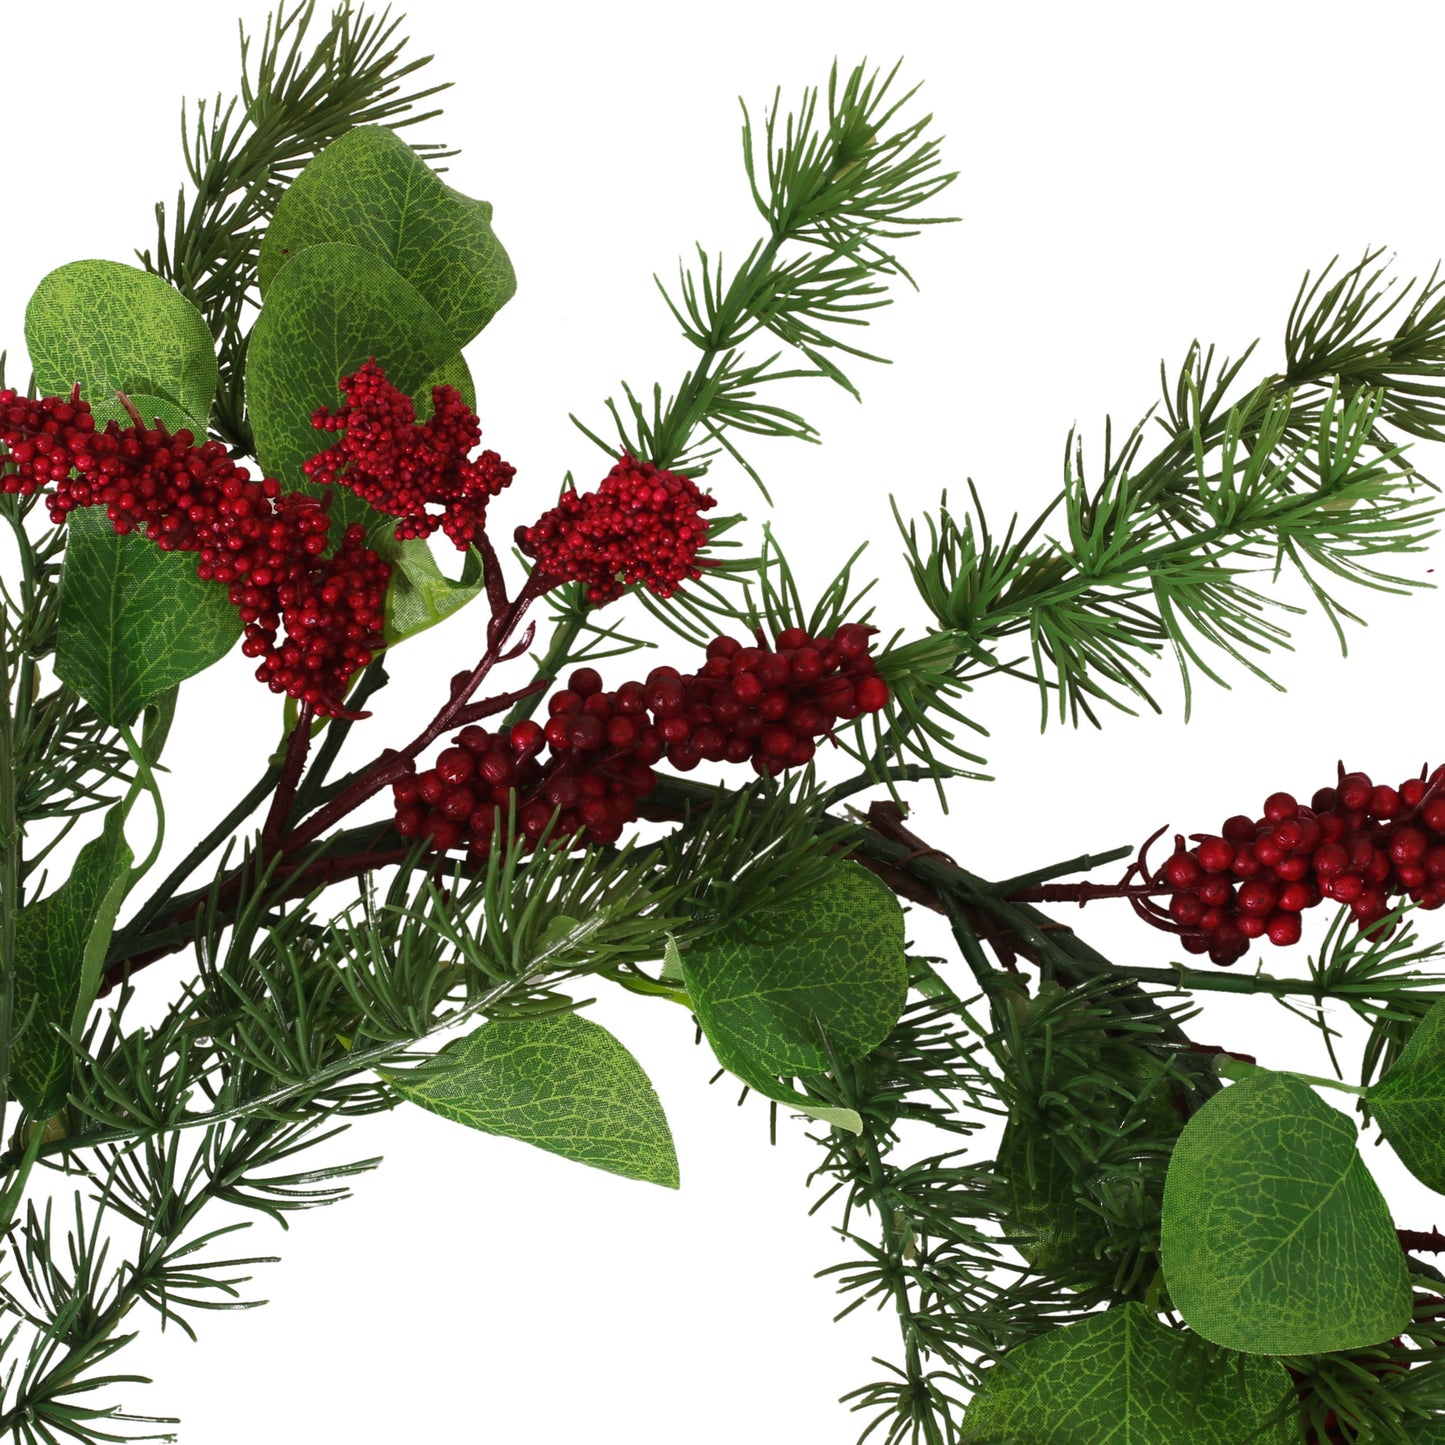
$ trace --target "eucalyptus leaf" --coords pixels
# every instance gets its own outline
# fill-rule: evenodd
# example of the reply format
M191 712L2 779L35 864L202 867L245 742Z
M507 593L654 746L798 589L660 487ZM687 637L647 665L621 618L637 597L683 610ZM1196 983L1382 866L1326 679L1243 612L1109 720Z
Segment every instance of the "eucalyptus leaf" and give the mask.
M833 1066L819 1030L825 1031L841 1063L861 1058L888 1037L903 1010L908 980L902 910L892 892L872 872L846 861L810 890L795 895L780 908L755 911L690 948L682 956L684 981L696 1015L720 1062L742 1078L760 1073L788 1077L825 1072Z
M961 1441L971 1445L1008 1437L1034 1445L1131 1445L1164 1441L1172 1445L1287 1445L1298 1440L1298 1427L1283 1419L1265 1435L1255 1432L1294 1390L1291 1379L1281 1363L1242 1355L1209 1361L1192 1338L1161 1323L1140 1303L1132 1301L1015 1345L991 1368L985 1370L962 1421Z
M78 383L87 402L110 401L117 390L167 400L201 422L198 435L204 436L217 385L218 371L212 335L199 311L174 288L152 273L108 260L80 260L58 268L42 278L27 306L24 331L40 394L66 394Z
M457 350L468 344L515 292L516 280L509 258L492 231L492 204L467 197L447 186L395 131L385 126L358 126L342 135L307 164L281 197L259 250L258 275L263 298L280 270L311 245L339 242L358 246L378 256L415 287L442 320Z
M158 421L173 433L184 429L190 431L197 442L205 442L207 433L205 421L191 415L178 404L166 398L144 393L127 394L132 405L148 428ZM97 429L103 429L109 421L114 420L122 427L133 426L133 418L114 394L98 396L90 402Z
M389 646L421 633L467 605L485 590L481 557L475 548L467 550L459 580L444 576L428 539L418 538L398 542L394 537L395 519L374 515L366 543L393 568L386 595L384 637Z
M14 969L15 1017L27 1020L12 1045L10 1088L33 1119L46 1119L58 1112L65 1102L71 1076L72 1052L55 1028L74 1030L83 1019L94 999L115 920L127 890L133 855L123 836L124 803L108 809L101 835L81 848L68 878L51 894L22 907L16 918Z
M1161 1223L1161 1261L1171 1300L1187 1324L1205 1338L1232 1349L1257 1354L1307 1354L1357 1349L1397 1335L1411 1320L1410 1281L1387 1203L1357 1150L1355 1127L1348 1117L1322 1101L1309 1085L1286 1074L1263 1070L1220 1091L1199 1109L1178 1136L1166 1178Z
M680 1179L673 1140L659 1100L644 1071L626 1048L605 1028L572 1012L491 1021L440 1050L435 1064L418 1071L389 1073L388 1079L403 1097L456 1122L487 1132L525 1141L573 1160L623 1176L677 1189Z
M1445 998L1441 998L1423 1015L1394 1065L1367 1091L1366 1100L1384 1135L1408 1170L1437 1193L1445 1193L1445 1063Z
M378 514L342 485L316 486L305 481L302 464L329 446L334 438L311 424L315 411L342 404L339 381L374 356L392 384L417 399L419 417L429 413L430 387L443 381L455 386L470 406L476 397L465 365L443 321L418 291L382 259L356 245L329 243L308 246L276 275L250 336L247 352L246 397L260 464L266 476L277 479L285 490L303 490L318 497L332 492L333 543L343 525L358 521L369 527Z
M162 551L138 532L118 537L101 507L72 512L60 588L56 673L90 703L100 717L114 725L130 725L144 708L224 656L242 634L242 622L224 586L197 578L195 554Z

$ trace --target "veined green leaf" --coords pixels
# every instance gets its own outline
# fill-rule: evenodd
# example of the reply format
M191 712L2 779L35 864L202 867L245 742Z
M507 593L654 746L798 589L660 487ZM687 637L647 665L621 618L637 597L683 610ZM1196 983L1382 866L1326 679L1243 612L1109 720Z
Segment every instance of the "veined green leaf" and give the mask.
M15 1040L10 1081L14 1094L34 1120L52 1117L65 1103L71 1075L71 1049L54 1028L75 1029L94 999L114 923L127 889L133 855L123 836L123 803L109 808L101 835L81 848L69 877L55 892L24 907L17 916L14 965L16 1017L29 1019Z
M104 260L81 260L60 267L42 278L26 309L25 336L40 394L64 394L78 383L87 402L110 401L116 390L168 400L201 423L198 434L203 440L217 385L218 370L211 333L198 309L157 276L134 267Z
M1132 1301L1016 1345L985 1373L963 1419L961 1439L965 1444L1009 1437L1034 1445L1129 1445L1133 1442L1169 1441L1171 1445L1288 1445L1298 1438L1298 1428L1284 1419L1265 1436L1254 1432L1293 1390L1292 1381L1280 1362L1240 1356L1208 1363L1195 1340L1158 1322L1141 1303Z
M522 1140L570 1159L620 1175L675 1188L680 1184L675 1149L665 1115L650 1081L631 1053L605 1028L572 1012L492 1021L442 1048L437 1057L449 1067L388 1074L388 1079L402 1096L440 1115L482 1131Z
M1366 1100L1382 1132L1409 1171L1437 1193L1445 1193L1445 1082L1445 999L1440 999L1423 1015L1394 1065L1367 1091Z
M225 655L242 633L242 623L223 586L198 579L194 554L162 551L138 533L118 537L101 507L72 512L61 582L55 671L109 723L128 726L145 707Z
M817 886L792 898L783 908L756 911L687 950L682 959L684 981L698 1019L721 1064L745 1079L760 1073L788 1077L825 1072L833 1066L819 1030L825 1031L841 1063L861 1058L888 1037L904 1007L908 980L902 911L892 892L875 876L853 862L841 865Z
M1409 1277L1388 1207L1356 1146L1356 1130L1349 1118L1320 1099L1310 1086L1285 1074L1264 1070L1222 1090L1203 1105L1178 1135L1166 1179L1161 1218L1161 1261L1171 1300L1186 1323L1200 1335L1228 1348L1255 1354L1304 1354L1356 1349L1397 1335L1412 1318Z
M481 556L474 548L466 552L460 579L445 577L432 549L430 539L417 538L399 542L394 537L395 518L374 513L366 543L393 568L386 596L384 636L389 646L420 633L461 609L485 590ZM444 543L449 551L456 552L449 541Z
M312 160L292 182L277 205L259 253L258 272L263 298L280 269L311 245L336 242L358 246L378 256L415 287L445 324L456 349L466 346L515 292L516 282L510 259L491 231L492 204L466 197L443 183L418 154L388 126L359 126L343 134Z
M418 418L430 411L430 386L444 382L455 386L471 406L476 398L467 369L445 325L421 294L383 260L360 246L329 243L308 246L276 275L251 333L247 351L246 398L263 472L289 490L301 489L318 496L332 491L333 544L342 526L356 521L370 527L377 513L343 486L318 487L305 482L302 464L331 444L332 435L312 427L315 410L340 406L339 380L374 356L392 383L418 400Z

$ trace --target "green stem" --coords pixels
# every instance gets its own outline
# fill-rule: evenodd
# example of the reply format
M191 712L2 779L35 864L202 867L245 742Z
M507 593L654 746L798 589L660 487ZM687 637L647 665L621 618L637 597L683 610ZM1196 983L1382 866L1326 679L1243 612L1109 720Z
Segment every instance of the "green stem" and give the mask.
M1369 1092L1366 1086L1347 1084L1341 1080L1312 1075L1293 1070L1270 1070L1265 1066L1254 1064L1227 1054L1215 1055L1215 1070L1222 1076L1236 1081L1243 1080L1261 1073L1280 1073L1309 1084L1350 1093L1363 1097Z

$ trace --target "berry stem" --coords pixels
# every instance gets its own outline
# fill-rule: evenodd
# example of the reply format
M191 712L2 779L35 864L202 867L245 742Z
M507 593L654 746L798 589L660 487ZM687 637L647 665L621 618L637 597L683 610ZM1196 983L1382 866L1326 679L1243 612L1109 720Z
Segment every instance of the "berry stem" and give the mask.
M500 658L503 648L528 609L550 586L553 580L533 570L514 602L490 624L488 646L482 658L420 735L401 751L388 750L337 796L278 842L281 853L290 853L320 837L331 826L380 791L406 774L417 756L441 734L459 723L470 699ZM496 700L496 711L509 705L524 694L518 692ZM535 690L538 684L533 683L527 691Z
M302 702L288 741L283 767L261 835L261 859L263 864L277 853L284 826L292 805L310 747L313 706L310 702Z

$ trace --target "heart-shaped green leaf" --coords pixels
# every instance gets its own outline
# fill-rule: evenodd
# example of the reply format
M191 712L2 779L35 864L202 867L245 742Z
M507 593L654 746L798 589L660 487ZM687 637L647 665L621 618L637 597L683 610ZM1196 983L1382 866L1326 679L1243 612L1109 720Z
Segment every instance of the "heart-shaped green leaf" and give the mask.
M194 554L162 551L139 534L116 535L102 507L80 509L71 514L60 593L56 670L108 723L130 725L145 707L224 656L242 633L242 622L223 585L198 579Z
M1437 1193L1445 1193L1445 1063L1445 998L1441 998L1423 1015L1394 1065L1366 1093L1367 1102L1381 1130L1409 1171Z
M110 401L116 390L165 399L201 422L198 433L203 439L217 384L217 365L211 333L199 311L160 277L123 264L102 260L79 260L56 269L41 280L26 309L25 334L38 389L43 394L65 394L78 383L87 402Z
M334 241L358 246L378 256L415 287L442 320L458 350L472 340L516 290L515 276L509 258L491 230L491 203L474 200L448 187L394 130L381 126L361 126L348 131L318 154L293 181L279 201L259 252L258 275L263 298L280 270L306 248Z
M623 1176L675 1188L680 1183L675 1149L662 1107L644 1071L627 1049L603 1027L572 1012L551 1015L493 1020L443 1048L436 1058L448 1066L387 1075L402 1096L442 1116L480 1130L521 1140L568 1158Z
M68 878L53 893L21 908L16 920L14 971L14 1017L27 1020L12 1045L10 1085L14 1095L34 1119L50 1118L64 1105L71 1077L72 1054L69 1045L55 1032L56 1026L73 1031L83 1019L99 985L102 964L116 918L127 889L133 855L123 836L124 805L118 803L107 812L101 835L81 848Z
M1298 1438L1298 1429L1285 1419L1265 1434L1254 1433L1293 1390L1291 1379L1278 1361L1241 1357L1206 1360L1197 1340L1163 1325L1136 1301L1053 1330L1008 1349L997 1365L985 1371L963 1418L961 1440L968 1443L1011 1438L1032 1445L1131 1445L1165 1441L1172 1445L1288 1445Z
M1399 1334L1412 1317L1409 1279L1389 1209L1356 1146L1356 1128L1346 1115L1324 1103L1308 1084L1287 1075L1263 1069L1217 1093L1200 1108L1178 1136L1166 1178L1161 1223L1161 1261L1170 1297L1185 1322L1202 1336L1228 1348L1255 1354L1305 1354L1357 1349Z
M893 1029L904 1005L908 982L902 910L892 892L877 877L853 862L843 863L815 887L798 894L778 909L758 910L688 949L682 959L684 979L695 1013L721 1064L743 1077L760 1074L787 1077L824 1073L833 1066L819 1030L825 1031L841 1063L858 1059L879 1045Z
M305 482L301 465L333 442L332 434L315 429L311 419L317 410L343 404L338 381L374 356L393 385L417 399L419 418L429 414L431 385L453 384L471 406L476 398L467 369L444 323L419 292L381 259L359 246L330 243L308 246L277 274L249 338L246 376L247 404L262 470L288 490L304 490L318 496L332 491L333 544L343 525L358 521L369 527L377 513L343 486L318 487Z

